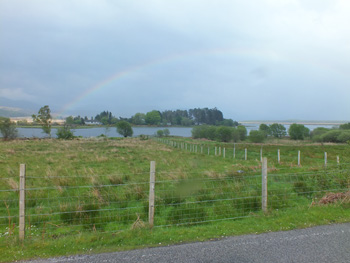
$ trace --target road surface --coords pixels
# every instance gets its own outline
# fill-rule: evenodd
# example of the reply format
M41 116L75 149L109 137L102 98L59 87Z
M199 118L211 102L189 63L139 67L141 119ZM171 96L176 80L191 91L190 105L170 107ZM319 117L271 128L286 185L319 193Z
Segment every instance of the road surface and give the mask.
M195 262L209 262L213 263L218 262L242 263L299 262L316 263L350 262L350 223L345 224L337 224L290 231L231 237L215 241L202 242L136 250L130 251L89 255L82 255L31 261L26 261L32 263L46 262L57 263L65 262L74 263L90 263L134 262L141 263L168 262L188 263Z

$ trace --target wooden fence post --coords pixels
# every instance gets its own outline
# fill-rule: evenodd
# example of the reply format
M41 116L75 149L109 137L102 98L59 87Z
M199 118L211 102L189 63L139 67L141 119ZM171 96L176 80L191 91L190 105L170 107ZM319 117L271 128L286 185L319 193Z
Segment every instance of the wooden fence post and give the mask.
M267 211L267 197L268 199L267 190L267 158L265 157L263 158L262 167L262 209L265 214Z
M234 143L233 154L233 159L235 159L235 154L236 150L235 145Z
M223 158L225 158L226 152L225 148L223 148Z
M247 160L247 148L245 148L245 160Z
M19 193L19 237L20 241L23 241L25 237L25 183L26 165L24 164L20 164L20 174Z
M298 154L298 166L301 166L301 153L299 149Z
M203 154L203 146L201 146L201 154Z
M340 163L340 159L338 155L337 157L337 163L339 166Z
M325 152L324 155L324 164L326 168L327 166L327 152Z
M260 160L262 163L263 159L263 150L261 146L260 153Z
M208 155L210 155L210 147L208 147Z
M215 145L215 157L217 154L217 147Z
M277 153L278 157L278 162L280 165L280 150L279 148Z
M156 171L155 161L151 161L150 166L150 182L149 201L149 223L151 229L154 225L154 209L155 199L155 171Z
M219 157L221 154L221 145L219 148Z

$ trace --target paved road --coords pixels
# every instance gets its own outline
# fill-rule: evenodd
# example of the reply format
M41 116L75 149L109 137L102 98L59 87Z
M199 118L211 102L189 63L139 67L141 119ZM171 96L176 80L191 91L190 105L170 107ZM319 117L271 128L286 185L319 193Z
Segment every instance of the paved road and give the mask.
M258 263L288 262L305 262L309 263L314 262L320 263L325 262L329 263L336 262L350 262L350 224L340 224L336 225L320 226L307 229L263 234L257 235L250 235L226 238L221 240L178 245L166 247L153 248L122 252L55 258L47 260L35 261L30 261L31 263L52 262L96 263L99 262L135 262L139 263L144 262L179 262L183 263L200 262Z

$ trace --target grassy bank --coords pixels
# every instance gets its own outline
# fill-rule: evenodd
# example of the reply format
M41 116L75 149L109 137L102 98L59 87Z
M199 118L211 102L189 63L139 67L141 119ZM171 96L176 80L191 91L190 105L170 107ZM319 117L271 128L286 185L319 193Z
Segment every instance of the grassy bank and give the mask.
M129 139L101 139L79 139L71 141L62 141L51 139L1 142L0 172L0 248L5 256L3 260L79 253L123 250L132 248L202 240L224 236L290 229L334 222L346 222L349 217L347 204L326 206L311 205L330 192L346 192L349 186L349 145L329 145L311 144L303 142L291 144L278 141L263 145L249 144L235 144L236 156L233 160L233 144L219 144L208 141L172 138L179 145L174 147L153 140ZM26 204L27 238L23 247L18 244L18 171L20 162L27 164L27 197ZM156 202L155 227L152 231L147 228L148 213L149 166L152 160L157 162L156 175ZM261 146L269 161L269 213L264 216L261 211L261 171L260 154ZM226 156L214 155L215 147L226 150ZM297 150L302 151L302 167L297 166ZM323 157L327 150L330 165L325 170ZM277 163L276 150L281 149L281 163ZM248 161L244 160L244 149L248 149ZM341 165L336 164L336 155L341 156ZM188 144L186 150L178 146L184 143Z

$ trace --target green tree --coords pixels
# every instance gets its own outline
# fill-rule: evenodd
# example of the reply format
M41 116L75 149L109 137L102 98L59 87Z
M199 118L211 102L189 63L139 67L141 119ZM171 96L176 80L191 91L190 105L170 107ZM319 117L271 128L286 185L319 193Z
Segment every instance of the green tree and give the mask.
M74 120L73 116L69 116L68 118L67 116L65 123L68 125L73 125L74 124Z
M42 127L43 131L51 137L51 124L52 120L51 111L48 105L44 105L46 106L40 108L38 112L38 115L32 115L33 121L39 123Z
M271 136L271 131L270 126L269 126L265 124L260 124L259 128L259 132L260 131L265 133L265 137L269 136L270 134Z
M273 124L269 126L271 135L277 138L280 138L286 135L286 129L284 125L276 123Z
M350 123L345 123L347 124L343 124L339 126L339 129L344 130L350 130Z
M0 117L0 131L2 135L3 139L3 140L7 140L14 139L18 136L18 133L14 123L11 122L9 118L6 118Z
M310 135L310 131L308 128L301 124L297 124L293 123L289 128L288 132L290 136L291 139L296 140L303 140Z
M161 116L159 112L159 111L154 110L150 112L148 112L146 113L145 120L148 125L159 125L161 122Z
M142 113L136 113L132 118L132 123L136 125L141 125L145 124L145 121L146 115Z
M257 130L251 130L249 136L249 140L254 143L260 143L264 142L264 141L266 138L266 133L265 131Z
M116 125L117 131L119 134L125 137L131 136L130 137L133 135L133 130L130 124L126 121L119 121Z
M193 121L186 117L183 117L181 120L181 125L184 126L189 126L193 125Z

